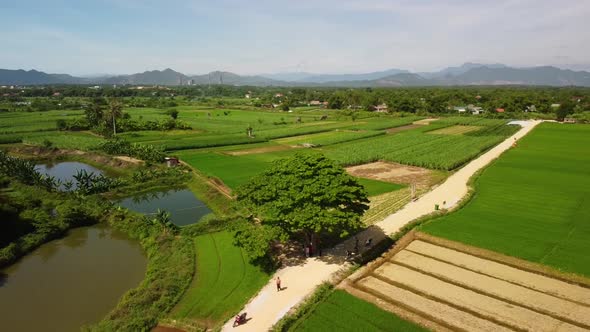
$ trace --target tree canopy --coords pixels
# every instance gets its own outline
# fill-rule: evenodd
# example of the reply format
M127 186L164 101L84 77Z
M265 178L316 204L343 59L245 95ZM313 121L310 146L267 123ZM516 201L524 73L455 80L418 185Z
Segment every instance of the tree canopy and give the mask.
M269 169L237 190L237 198L260 222L261 227L265 225L279 228L289 236L294 237L301 235L305 236L305 241L316 241L318 236L325 234L332 234L344 237L361 228L362 224L360 217L368 207L368 201L365 189L353 177L349 175L339 166L322 155L315 153L297 153L293 157L275 161Z

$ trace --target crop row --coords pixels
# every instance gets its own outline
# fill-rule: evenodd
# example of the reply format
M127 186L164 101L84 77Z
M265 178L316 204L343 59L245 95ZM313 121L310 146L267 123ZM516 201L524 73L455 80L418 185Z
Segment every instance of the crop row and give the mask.
M435 169L451 170L460 166L478 155L482 152L500 142L515 130L511 127L510 130L494 129L502 134L494 135L435 135L425 134L418 131L373 138L355 142L336 145L325 149L326 155L344 165L351 165L383 160Z

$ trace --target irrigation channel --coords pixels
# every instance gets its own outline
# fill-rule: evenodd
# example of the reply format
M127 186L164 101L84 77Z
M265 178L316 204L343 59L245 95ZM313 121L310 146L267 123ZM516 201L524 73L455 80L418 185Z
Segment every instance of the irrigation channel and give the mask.
M79 331L81 326L95 323L105 316L115 306L122 295L128 290L138 285L144 277L147 260L138 242L130 240L125 234L104 225L71 229L66 237L46 243L14 264L0 271L0 329L7 331ZM205 204L196 198L190 190L182 189L151 193L145 195L123 199L119 204L130 209L141 213L150 214L161 208L171 213L172 221L180 226L194 223L211 211ZM89 165L78 162L61 162L54 164L40 164L35 167L39 172L53 176L63 182L73 180L73 176L81 169L100 174L104 173Z

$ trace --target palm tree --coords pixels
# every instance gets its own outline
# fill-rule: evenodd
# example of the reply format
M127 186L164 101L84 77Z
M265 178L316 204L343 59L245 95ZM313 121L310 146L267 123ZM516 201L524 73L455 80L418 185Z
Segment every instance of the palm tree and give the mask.
M122 110L123 106L121 102L119 100L115 99L110 99L108 107L109 117L111 117L113 125L113 136L116 136L116 118L120 118L123 114Z

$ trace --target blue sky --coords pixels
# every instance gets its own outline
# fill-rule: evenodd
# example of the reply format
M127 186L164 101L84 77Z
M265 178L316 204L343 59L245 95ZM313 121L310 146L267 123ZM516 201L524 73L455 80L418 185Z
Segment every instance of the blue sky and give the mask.
M216 70L225 70L243 74L302 71L331 73L376 71L390 68L429 71L466 62L503 63L515 66L552 65L590 70L590 0L494 0L460 0L452 1L418 0L397 1L379 0L352 1L348 0L241 0L190 1L186 0L82 0L76 1L54 0L0 0L0 68L36 69L54 73L69 73L79 75L103 73L131 73L169 67L187 74L198 74Z

